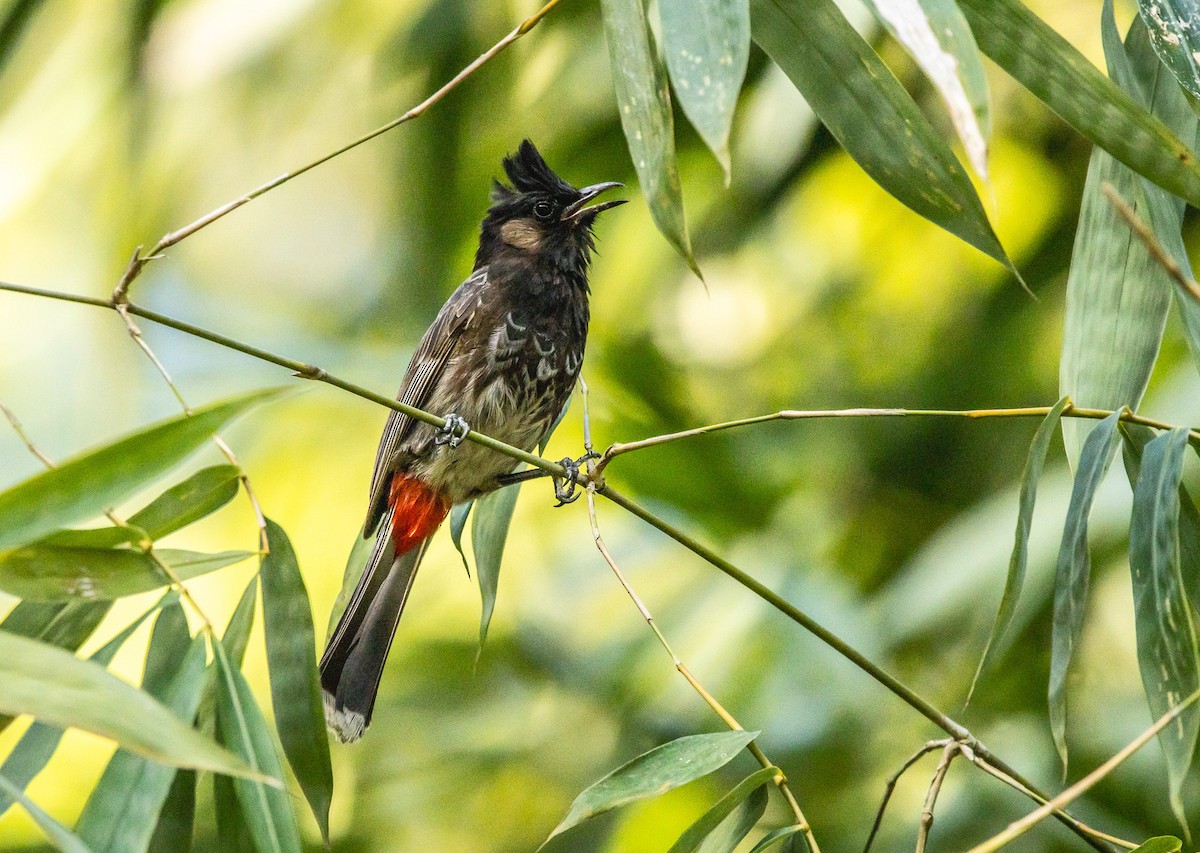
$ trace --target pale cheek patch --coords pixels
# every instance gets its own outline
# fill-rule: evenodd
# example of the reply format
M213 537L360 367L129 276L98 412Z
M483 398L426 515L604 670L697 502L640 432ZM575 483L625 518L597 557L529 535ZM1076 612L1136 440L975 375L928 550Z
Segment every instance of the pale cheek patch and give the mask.
M540 245L543 235L538 226L526 219L519 219L505 223L501 228L500 233L504 242L512 247L528 251L536 251Z

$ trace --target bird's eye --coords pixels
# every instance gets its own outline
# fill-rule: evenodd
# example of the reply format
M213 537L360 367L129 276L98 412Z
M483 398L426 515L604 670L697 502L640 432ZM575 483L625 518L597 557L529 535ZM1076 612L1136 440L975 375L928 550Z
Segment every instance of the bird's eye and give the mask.
M542 220L549 220L552 216L554 212L554 207L549 201L541 200L535 203L533 207L533 212L535 216Z

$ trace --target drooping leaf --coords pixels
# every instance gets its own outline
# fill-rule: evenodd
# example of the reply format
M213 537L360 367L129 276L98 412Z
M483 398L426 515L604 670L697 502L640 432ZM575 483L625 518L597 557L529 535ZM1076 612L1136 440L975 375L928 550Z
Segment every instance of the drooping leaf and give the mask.
M29 714L51 726L80 728L113 740L125 748L162 763L261 779L267 778L197 732L149 696L127 684L94 662L81 660L69 652L0 631L0 681L5 687L0 693L0 714Z
M584 790L573 802L566 816L549 836L548 840L594 816L635 801L654 797L713 772L726 764L760 733L736 730L727 732L686 736L656 747L626 763Z
M482 601L480 625L480 651L483 646L494 609L498 587L498 579L508 531L519 493L519 484L492 492L476 500L472 521L472 544Z
M1078 131L1143 176L1194 204L1200 204L1200 165L1194 152L1163 124L1094 67L1081 53L1018 0L958 0L981 50Z
M331 610L325 639L327 643L347 605L372 553L376 536L367 538L357 534L344 569L342 586Z
M176 773L166 799L160 811L158 822L147 848L147 853L191 853L195 822L196 788L196 771L180 769ZM227 776L218 776L213 778L229 780Z
M696 853L700 851L732 851L755 825L765 809L766 801L766 787L779 772L777 767L762 768L746 777L686 830L672 846L667 853Z
M1022 475L1015 538L1003 594L992 628L968 692L968 703L981 674L1001 642L1011 623L1024 583L1028 558L1028 543L1039 482L1050 442L1059 425L1063 412L1071 402L1069 397L1064 397L1055 404L1039 426L1031 443Z
M462 543L462 538L474 501L472 500L453 506L449 515L449 526L452 543L462 558L463 564L469 578L470 576L470 567Z
M1066 686L1068 669L1076 646L1081 636L1091 567L1088 539L1088 517L1096 492L1115 451L1119 437L1117 430L1120 413L1116 411L1098 424L1084 442L1076 472L1056 568L1053 614L1049 702L1051 732L1065 771L1067 765L1066 724Z
M784 827L771 831L761 839L748 853L762 853L774 845L796 836L805 832L805 827L801 825L798 824L790 826Z
M1152 718L1156 720L1200 688L1200 651L1192 611L1186 595L1180 564L1180 490L1189 430L1178 427L1149 441L1141 450L1140 472L1130 478L1135 480L1129 546L1139 667ZM1200 733L1200 712L1194 707L1184 712L1158 736L1166 756L1172 806L1181 823L1187 824L1181 793ZM1127 467L1135 454L1126 453Z
M730 183L731 167L728 143L736 102L746 72L750 45L750 20L748 0L660 0L659 6L664 54L674 91L685 114L724 169L726 186Z
M235 497L238 491L240 479L240 470L232 465L219 465L201 469L163 493L151 503L128 519L129 523L144 530L151 539L157 540L217 511Z
M250 766L271 778L282 778L282 767L269 729L240 670L234 665L222 644L215 644L217 678L217 723L224 743ZM299 853L301 846L290 797L285 788L274 788L255 779L235 778L233 784L242 815L257 849L262 853Z
M147 848L156 828L159 813L173 784L175 768L152 762L124 750L118 750L110 761L88 800L76 828L79 835L97 853L139 853ZM157 624L155 633L162 648L155 653L159 659L143 681L143 689L159 700L182 720L194 721L205 679L206 642L202 635L192 639L184 624L181 635L174 633L181 626L169 617L160 630Z
M328 815L332 797L333 781L320 685L316 665L313 619L307 591L294 550L284 530L268 518L266 528L270 551L263 561L261 572L265 642L276 727L284 753L310 805L324 839L328 841Z
M255 405L279 393L276 389L247 394L164 421L74 458L0 493L0 552L31 543L56 530L69 527L100 515L106 508L119 504L156 480L188 456L226 423Z
M1153 196L1163 215L1159 224L1178 241L1182 220L1182 205L1158 187L1148 187L1138 175L1100 148L1092 151L1068 280L1059 389L1082 407L1116 409L1126 405L1135 410L1140 403L1156 361L1171 300L1172 281L1103 192L1103 184L1111 184L1145 220ZM1186 119L1195 138L1195 116L1182 104L1178 86L1159 86L1145 93L1118 37L1109 0L1101 22L1111 77L1139 98L1154 97L1151 108L1167 117ZM1073 418L1063 425L1068 458L1074 463L1092 422ZM1153 71L1143 63L1138 63L1142 73Z
M990 132L990 113L989 94L981 55L969 26L955 0L865 0L885 27L908 51L941 95L970 162L977 174L986 179L988 172L987 157Z
M80 839L51 817L35 803L26 797L23 791L4 776L0 774L0 795L6 795L19 802L46 837L56 848L64 853L92 853Z
M630 154L652 217L659 230L679 252L699 277L700 273L693 256L684 213L681 185L676 162L673 117L666 74L657 54L641 0L600 0L619 114Z
M238 667L242 665L254 619L256 610L259 581L259 575L255 575L248 583L228 623L222 638L222 644L231 661Z
M1200 69L1196 57L1200 49L1200 35L1195 24L1200 18L1200 5L1194 0L1138 0L1140 16L1148 31L1151 43L1158 56L1180 85L1195 98L1200 98Z
M44 601L58 601L79 598L94 600L109 600L165 587L170 581L154 558L144 552L125 549L109 549L60 547L35 544L0 554L0 589L26 599ZM235 551L207 554L169 549L157 549L153 553L169 566L182 581L243 561L252 556L253 552Z

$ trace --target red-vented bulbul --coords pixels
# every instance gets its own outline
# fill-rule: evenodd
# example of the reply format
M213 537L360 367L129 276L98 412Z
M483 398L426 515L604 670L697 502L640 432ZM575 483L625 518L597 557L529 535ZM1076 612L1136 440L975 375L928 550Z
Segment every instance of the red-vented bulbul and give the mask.
M588 269L593 244L591 228L598 213L624 201L589 204L601 192L621 185L611 181L577 190L557 176L527 139L502 165L512 186L495 181L491 206L483 222L473 272L450 297L424 335L411 360L398 397L405 404L448 416L441 429L392 411L377 452L363 537L376 536L373 552L322 657L320 668L327 724L341 742L356 741L368 725L390 645L427 543L452 506L496 490L516 466L512 458L463 439L470 428L529 451L549 433L568 401L582 365L589 318Z

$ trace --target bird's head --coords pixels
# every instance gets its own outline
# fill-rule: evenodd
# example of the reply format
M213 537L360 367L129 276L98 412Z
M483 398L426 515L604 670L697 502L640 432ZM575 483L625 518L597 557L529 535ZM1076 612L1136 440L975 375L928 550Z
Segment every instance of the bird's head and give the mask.
M492 263L499 257L506 257L518 262L539 262L569 271L585 272L592 247L591 228L599 212L625 203L625 199L591 203L602 192L623 185L617 182L605 182L577 189L552 172L531 141L524 140L515 155L504 158L503 168L512 186L496 181L492 193L492 204L483 223L480 244L476 259L476 267Z

